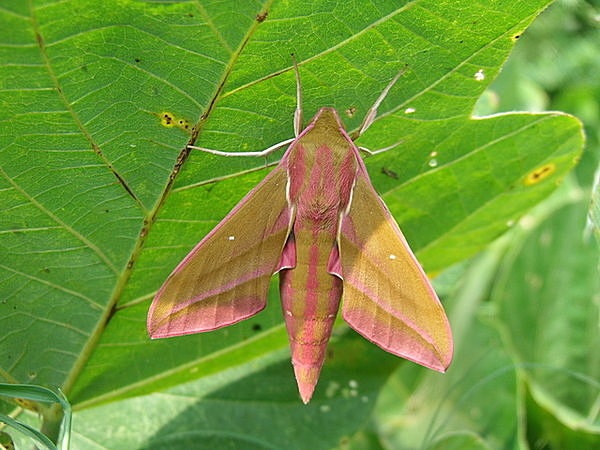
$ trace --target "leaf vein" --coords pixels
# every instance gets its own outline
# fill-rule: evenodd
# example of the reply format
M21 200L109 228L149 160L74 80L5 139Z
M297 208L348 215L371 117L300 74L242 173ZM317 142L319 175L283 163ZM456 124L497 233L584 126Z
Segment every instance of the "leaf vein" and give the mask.
M118 270L109 258L104 253L104 252L88 239L63 221L57 216L49 210L28 193L10 177L6 173L1 167L0 172L5 179L24 197L39 210L57 223L63 228L89 247L105 264L108 268L116 274L118 274Z
M0 264L0 268L2 268L10 272L28 279L45 285L49 287L69 294L87 301L89 303L96 309L101 310L102 306L98 303L89 297L83 294L61 286L40 278L34 276L17 270L7 266Z

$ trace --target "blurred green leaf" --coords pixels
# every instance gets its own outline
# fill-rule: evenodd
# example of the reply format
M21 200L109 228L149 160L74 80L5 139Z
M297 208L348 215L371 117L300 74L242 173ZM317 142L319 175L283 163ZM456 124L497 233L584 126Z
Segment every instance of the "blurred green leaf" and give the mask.
M535 449L544 448L569 449L592 449L597 448L600 444L600 434L589 429L571 428L560 421L548 410L542 407L528 394L526 400L526 405L528 413L527 418L528 438L531 448Z
M455 434L449 435L435 442L435 443L431 448L434 450L487 450L492 448L485 443L484 440L475 434L465 433L459 433Z
M382 450L385 448L377 432L369 427L360 430L350 439L342 441L338 447L341 450Z
M504 262L491 298L499 305L498 315L503 331L503 336L513 357L526 377L532 396L538 403L570 428L600 433L600 417L597 412L600 401L600 336L598 325L600 299L599 254L596 241L584 233L587 214L587 197L564 206L539 223L533 217L522 221L525 227L531 228L519 244L514 246Z

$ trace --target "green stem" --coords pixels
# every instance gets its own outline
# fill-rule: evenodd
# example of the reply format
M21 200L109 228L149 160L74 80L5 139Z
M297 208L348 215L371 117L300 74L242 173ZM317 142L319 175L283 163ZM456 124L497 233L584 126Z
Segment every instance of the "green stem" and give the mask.
M41 405L42 425L40 431L46 435L53 443L57 444L60 433L62 420L64 414L60 405L57 403L47 407Z

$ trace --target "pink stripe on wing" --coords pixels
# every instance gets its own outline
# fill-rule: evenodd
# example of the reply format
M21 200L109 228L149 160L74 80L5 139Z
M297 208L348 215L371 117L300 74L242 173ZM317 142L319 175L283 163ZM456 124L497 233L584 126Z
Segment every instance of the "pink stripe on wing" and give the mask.
M449 361L440 361L439 354L432 349L439 350L432 344L430 349L426 346L415 337L396 329L391 329L382 324L378 324L374 316L361 309L350 308L343 310L342 315L345 321L356 331L368 340L379 346L385 350L402 358L407 359L416 363L441 372L445 372L446 366ZM370 323L373 327L370 333L365 332L360 325ZM395 342L402 345L392 346L390 342ZM387 342L384 342L384 337Z
M253 271L254 272L247 273L242 277L232 282L222 285L215 289L207 291L200 295L188 300L178 302L176 306L172 307L168 312L167 316L155 320L162 320L168 316L175 314L195 303L203 300L207 298L216 296L224 292L232 290L245 283L254 279L257 279L266 275L272 275L273 267L264 267L264 268ZM156 298L160 297L161 292L159 292Z
M238 298L235 304L229 304L221 305L214 309L213 315L207 316L200 316L197 314L187 314L171 318L165 322L152 332L151 339L159 338L179 336L193 333L213 331L222 327L234 324L251 317L265 308L266 302L261 298L250 296L246 297ZM228 316L230 319L223 319ZM222 320L214 320L218 318Z
M400 320L417 333L423 337L423 339L435 348L437 348L433 340L426 331L422 329L403 314L395 309L387 302L386 302L378 296L366 286L353 277L347 276L344 282L351 285L360 292L361 292L371 299L377 299L377 301L373 300L375 304L392 316Z

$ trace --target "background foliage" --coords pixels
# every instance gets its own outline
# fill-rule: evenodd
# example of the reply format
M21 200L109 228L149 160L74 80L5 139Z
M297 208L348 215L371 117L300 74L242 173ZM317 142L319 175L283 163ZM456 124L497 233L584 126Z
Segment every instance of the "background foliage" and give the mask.
M593 448L599 432L598 254L586 218L599 147L598 8L586 2L557 2L523 33L549 1L408 2L234 2L82 2L5 2L0 11L1 69L0 202L0 373L6 381L61 386L74 406L74 448L220 447L267 448L419 448ZM448 310L456 340L456 358L447 375L436 374L382 352L339 324L313 402L305 407L298 401L274 283L267 311L240 324L213 333L149 342L144 321L151 297L174 266L265 173L264 161L226 159L183 151L187 142L222 150L259 150L291 136L295 93L289 53L298 54L303 81L306 118L322 106L335 106L353 131L383 87L405 63L411 67L381 107L379 119L359 142L373 150L402 140L400 147L366 161L369 172L428 273L440 274L435 280ZM589 142L574 172L583 141L579 123L573 116L543 110L564 110L584 120ZM8 401L0 407L27 420L36 420ZM518 47L498 79L490 86L515 43ZM169 127L159 119L166 111L179 126ZM491 114L517 110L530 113Z

